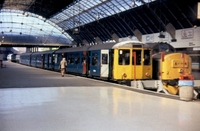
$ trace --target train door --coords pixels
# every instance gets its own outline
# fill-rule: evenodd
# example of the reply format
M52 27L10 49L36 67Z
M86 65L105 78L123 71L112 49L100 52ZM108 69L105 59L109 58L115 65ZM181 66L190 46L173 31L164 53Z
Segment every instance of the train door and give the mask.
M143 54L142 56L142 50L138 49L134 49L133 51L132 49L132 72L133 70L132 75L133 77L131 78L136 79L142 79L143 75L143 67L142 58Z
M91 55L90 57L91 52L89 50L87 53L86 64L86 68L87 72L86 70L87 75L90 75L90 63Z
M26 60L28 60L28 61L27 63L30 67L31 65L32 58L31 60L32 52L29 56L28 55Z
M78 53L74 54L75 60L75 67L76 67L74 71L76 73L81 73L82 71L82 65L80 63L80 57L81 53L77 52Z
M87 67L86 58L86 52L83 52L82 57L82 74L86 74L86 65Z
M47 70L48 66L48 54L44 54L44 68L46 68Z
M51 69L53 70L55 65L55 53L53 53L51 54L52 58L52 65Z
M100 72L101 76L102 77L108 77L109 69L109 60L108 62L109 54L109 50L101 50L101 70L100 68L101 74Z
M113 78L113 71L114 57L114 50L112 49L113 50L109 50L109 55L108 59L109 63L108 61L109 67L109 73L108 77L111 78Z
M35 54L32 56L33 60L31 64L31 66L35 67L36 65L36 55Z
M42 67L40 68L44 68L44 54L41 54L41 63Z
M54 65L53 69L58 71L59 69L60 71L59 64L60 64L59 61L60 63L59 58L60 53L56 53L58 54L55 54L54 59ZM49 56L49 60L50 62L50 58Z
M52 69L52 55L50 54L48 54L48 68L51 69Z
M100 57L101 51L99 50L95 50L97 51L91 51L91 55L90 68L90 75L92 76L96 76L100 77L101 76L100 71Z

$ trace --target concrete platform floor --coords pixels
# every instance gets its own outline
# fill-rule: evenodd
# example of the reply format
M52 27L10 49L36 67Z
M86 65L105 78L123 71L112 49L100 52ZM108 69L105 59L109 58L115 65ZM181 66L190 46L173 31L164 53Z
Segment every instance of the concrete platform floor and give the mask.
M103 84L102 82L94 81L97 85L93 87L92 80L88 80L80 77L70 77L70 80L81 79L86 82L84 84L80 84L70 83L75 85L74 86L65 84L65 86L37 87L36 86L32 87L24 86L25 87L0 88L0 131L199 131L200 129L200 109L200 101L192 101L188 102L156 96L149 94L145 94L120 88L113 84ZM52 77L66 81L70 81L68 77L60 78L60 74L52 73ZM7 69L11 70L14 68L23 68L27 71L25 68L30 68L23 66L10 64ZM43 72L39 69L34 69L35 75L37 71L43 73L37 75L41 76L45 71ZM2 71L0 68L0 84L1 86ZM14 75L10 76L6 76L11 79Z

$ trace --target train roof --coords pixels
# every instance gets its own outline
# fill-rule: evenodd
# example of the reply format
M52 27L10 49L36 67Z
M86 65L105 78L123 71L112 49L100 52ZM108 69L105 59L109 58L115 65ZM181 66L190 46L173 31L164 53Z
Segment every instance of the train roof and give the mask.
M31 53L33 52L26 52L28 53L24 53L20 54L20 56L29 55L33 54Z
M112 47L116 44L114 41L113 43L101 44L94 45L90 46L91 47L87 50L94 50L107 49L112 49Z
M32 55L43 54L48 54L53 53L57 50L49 50L45 51L33 52Z
M164 44L169 46L173 48L175 48L173 46L166 42L147 42L146 44L150 45L149 46L153 48L153 47L157 45L161 45Z
M78 51L90 51L95 50L108 49L123 48L140 48L144 47L149 48L149 45L146 44L142 42L138 41L125 41L121 42L118 43L114 42L104 44L100 44L87 46L78 47L70 48L66 48L60 49L55 51L55 53L71 52Z
M60 49L56 51L54 52L56 53L68 52L81 51L87 51L90 46L81 46L83 47L79 47L67 48Z
M39 53L46 54L53 53L57 50L47 50L49 51L43 51Z
M113 42L114 43L101 44L95 45L90 47L88 50L93 50L108 49L123 48L149 48L149 45L146 44L142 42L138 41L125 41L117 43Z
M153 42L151 43L145 43L147 44L152 48L153 52L153 54L160 52L170 53L175 52L176 52L176 50L173 46L166 42Z
M149 45L146 44L142 42L138 41L125 41L117 43L112 47L113 49L118 48L149 48Z

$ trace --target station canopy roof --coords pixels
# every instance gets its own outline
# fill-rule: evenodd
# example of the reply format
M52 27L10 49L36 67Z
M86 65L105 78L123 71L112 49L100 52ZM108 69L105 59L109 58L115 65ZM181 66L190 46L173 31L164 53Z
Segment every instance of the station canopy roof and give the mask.
M195 7L198 1L196 0L190 0L190 2L186 2L170 0L0 0L0 44L8 44L15 43L27 45L47 45L64 44L81 43L85 40L89 43L95 42L95 39L98 38L102 41L112 39L112 35L115 34L120 38L134 35L134 30L136 29L143 34L148 34L162 31L166 31L165 26L170 23L175 29L188 28L199 24L199 21L195 20L197 7ZM80 31L77 36L76 30Z
M151 2L151 0L89 0L65 0L67 1L59 0L8 0L4 0L0 2L0 39L1 44L18 44L25 45L29 44L34 45L67 44L71 44L74 39L66 31L89 23L127 10L131 8L145 4L147 2Z

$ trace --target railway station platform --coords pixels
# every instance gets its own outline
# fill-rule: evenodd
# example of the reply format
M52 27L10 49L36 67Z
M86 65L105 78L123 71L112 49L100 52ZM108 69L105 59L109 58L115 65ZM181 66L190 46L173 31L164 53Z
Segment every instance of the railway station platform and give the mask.
M127 86L97 80L69 74L65 74L65 77L61 77L61 73L57 72L30 67L6 61L8 62L4 62L5 67L0 68L0 131L199 131L200 115L199 111L200 107L200 101L197 100L188 102L179 100L178 98L171 97L150 92L146 92L138 90L134 90Z

